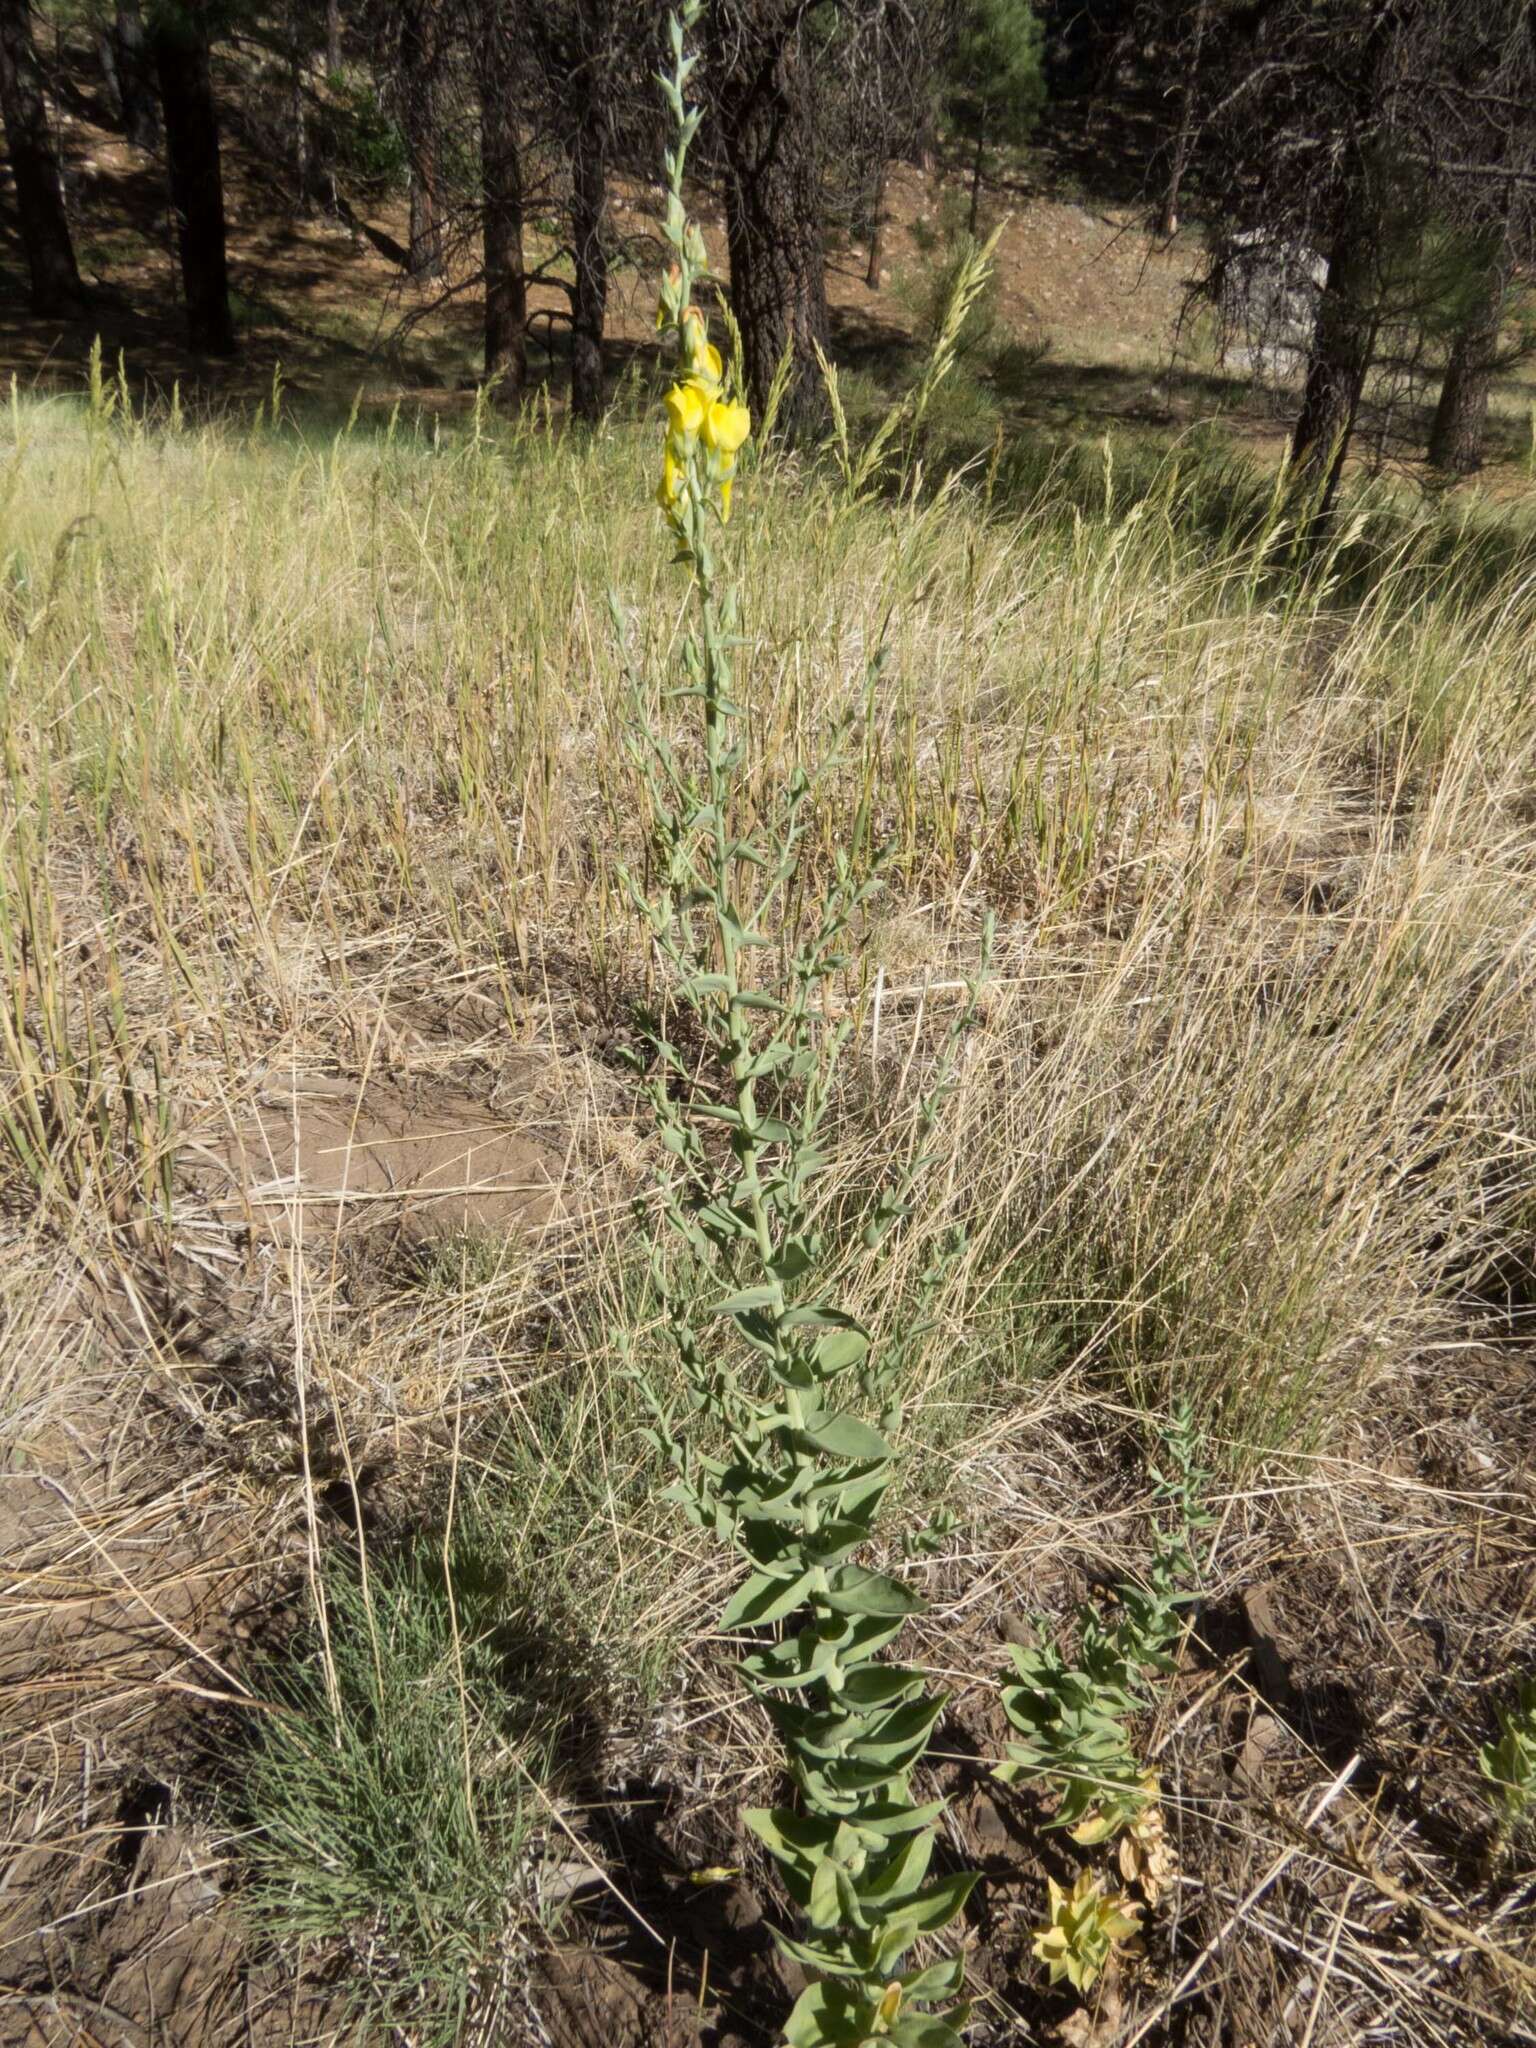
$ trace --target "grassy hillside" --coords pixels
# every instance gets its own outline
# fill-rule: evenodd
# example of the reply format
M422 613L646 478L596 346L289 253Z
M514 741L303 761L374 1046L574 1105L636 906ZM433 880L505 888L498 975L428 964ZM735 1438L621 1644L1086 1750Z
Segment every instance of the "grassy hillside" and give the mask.
M15 1580L5 1659L10 1886L0 1897L1 2018L61 2041L115 2013L155 2041L357 2038L391 2014L412 2039L767 2040L786 1985L761 1923L785 1914L736 1808L771 1791L775 1751L711 1635L732 1567L669 1507L618 1336L667 1373L644 1266L657 1155L632 1068L661 985L617 869L645 870L644 795L625 734L632 685L662 718L681 605L655 509L650 395L637 383L591 439L536 418L144 413L108 385L86 400L13 395L0 432L0 642L5 774L0 881L3 1226L0 1505ZM949 416L880 493L851 494L834 464L769 451L741 480L730 539L746 597L751 801L820 752L883 648L873 707L815 819L811 888L868 804L893 863L836 996L853 1034L828 1213L906 1127L991 910L997 951L949 1120L894 1262L844 1250L840 1291L903 1356L901 1527L941 1514L938 1546L890 1561L929 1597L910 1652L951 1691L934 1776L953 1799L949 1849L993 1879L969 1920L978 2040L1335 2041L1531 2040L1535 1926L1528 1848L1498 1844L1476 1754L1535 1658L1529 1305L1536 1266L1536 537L1520 513L1362 494L1304 559L1267 479L1209 449L971 447ZM1039 1795L991 1787L1002 1646L1147 1573L1159 1430L1192 1403L1215 1521L1196 1628L1139 1739L1159 1773L1181 1880L1080 2022L1029 1959L1046 1883L1073 1865ZM959 1225L966 1248L925 1295L929 1250Z

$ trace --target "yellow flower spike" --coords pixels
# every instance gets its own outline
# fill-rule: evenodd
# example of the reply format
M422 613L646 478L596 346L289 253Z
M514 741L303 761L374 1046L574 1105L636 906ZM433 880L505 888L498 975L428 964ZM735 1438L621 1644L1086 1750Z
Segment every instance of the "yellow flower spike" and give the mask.
M720 386L724 372L723 361L717 348L708 342L704 318L697 307L689 305L682 314L681 352L690 380L706 400L713 398Z
M702 434L706 446L726 456L733 456L749 436L752 416L746 406L729 400L717 399L708 406L702 422Z
M655 323L658 331L665 329L676 317L677 301L682 282L682 274L679 266L674 262L668 266L661 288Z
M729 521L730 511L732 488L732 481L727 477L720 483L721 503L721 515L722 521Z
M656 493L657 502L669 516L675 513L686 495L687 487L685 472L669 445L664 453L663 476Z
M665 396L665 404L671 431L685 444L695 436L706 422L708 411L704 398L692 384L678 384L669 389Z

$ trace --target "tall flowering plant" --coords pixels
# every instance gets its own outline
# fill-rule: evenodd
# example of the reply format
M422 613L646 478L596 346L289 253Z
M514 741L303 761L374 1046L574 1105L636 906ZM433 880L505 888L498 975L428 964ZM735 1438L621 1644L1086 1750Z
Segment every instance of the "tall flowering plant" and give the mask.
M654 862L651 888L627 881L667 974L671 1004L691 1017L704 1069L658 1027L649 1102L671 1165L660 1206L677 1254L652 1258L652 1276L681 1369L684 1397L670 1402L641 1374L656 1444L676 1473L668 1497L737 1554L747 1569L719 1624L741 1649L736 1671L783 1738L794 1801L743 1815L778 1865L801 1924L777 1938L810 1978L783 2027L792 2048L894 2041L898 2048L958 2048L963 1957L912 1953L958 1918L975 1879L971 1872L932 1874L941 1802L915 1800L911 1780L943 1708L917 1669L881 1660L921 1601L908 1582L861 1562L893 1474L897 1362L826 1289L830 1252L817 1186L830 1161L819 1140L848 1026L823 997L846 965L849 928L881 884L862 812L815 912L787 933L775 915L800 893L802 839L816 794L844 746L852 719L837 727L819 769L793 771L770 818L743 833L736 785L747 754L731 667L740 632L736 591L722 582L719 548L750 423L693 295L708 259L683 200L684 164L700 118L685 96L695 62L686 45L703 0L687 0L671 23L671 73L660 80L674 121L665 230L672 251L658 316L673 356L658 502L692 582L695 626L682 644L683 685L668 697L694 715L692 738L667 736L642 711L630 737L648 799ZM918 1143L873 1201L861 1235L873 1249L905 1218L927 1140L949 1092L970 1003L962 1007L917 1118ZM848 1411L846 1387L884 1414L882 1428ZM770 987L751 971L770 952L788 963Z

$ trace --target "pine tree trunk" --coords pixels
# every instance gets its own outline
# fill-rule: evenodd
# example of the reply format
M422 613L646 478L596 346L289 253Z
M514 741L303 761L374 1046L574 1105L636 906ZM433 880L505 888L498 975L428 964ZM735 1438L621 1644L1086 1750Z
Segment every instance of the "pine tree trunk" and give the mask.
M437 162L428 119L423 125L426 130L413 148L409 190L408 273L419 280L440 276L443 266L442 230L437 211Z
M571 216L574 262L571 406L574 417L593 423L601 417L604 399L604 336L608 278L605 234L608 115L606 93L594 64L573 144ZM605 5L605 0L588 0L588 14L594 14Z
M868 260L866 275L866 287L872 291L880 289L882 267L886 201L889 164L883 156L877 169L871 206Z
M112 125L123 127L124 112L122 88L119 74L118 53L111 23L103 22L97 26L94 37L101 74L105 105Z
M1209 0L1199 0L1195 10L1186 69L1181 87L1179 117L1167 184L1157 223L1157 234L1164 239L1170 239L1177 234L1181 188L1193 143L1196 96L1204 42L1208 23Z
M228 291L226 236L218 123L212 88L204 0L185 0L174 15L165 6L157 10L150 39L160 84L172 205L176 216L189 337L193 349L216 355L232 355L236 348Z
M1506 278L1502 264L1490 270L1486 288L1454 338L1428 442L1428 459L1432 466L1450 475L1467 476L1482 467L1482 447L1494 368L1497 357Z
M1377 10L1362 40L1350 82L1356 129L1339 165L1333 194L1327 274L1319 296L1301 409L1292 434L1291 449L1297 485L1311 504L1304 540L1326 522L1336 498L1378 340L1381 315L1383 272L1395 199L1393 168L1377 156L1371 136L1382 98L1397 22L1395 9Z
M526 386L526 292L523 245L523 191L510 28L495 5L488 5L482 32L480 76L485 331L484 352L486 377L497 379L496 396L502 404L520 403Z
M778 424L790 441L809 437L819 429L825 416L825 397L816 353L831 346L823 248L821 172L807 63L792 39L753 28L749 14L728 21L720 8L713 15L717 123L725 164L725 199L732 307L741 328L747 380L753 407L761 417L778 366L787 354L792 365Z
M1315 515L1325 517L1336 495L1374 351L1376 335L1374 245L1369 221L1348 199L1340 208L1325 281L1320 294L1301 407L1290 442L1297 481L1315 498Z
M160 123L153 72L139 0L117 0L112 33L114 64L124 137L140 150L153 151L160 143Z
M84 299L65 210L59 172L48 121L42 76L33 41L28 0L0 0L0 100L15 189L21 237L29 270L31 306L37 313L55 315L79 308Z
M401 12L399 64L401 118L410 170L409 274L419 279L439 276L443 266L443 245L439 201L439 169L436 98L436 77L439 55L439 25L435 0L406 0Z
M972 173L968 225L968 231L972 239L976 239L978 232L982 183L984 166L985 132L984 123L978 123Z
M296 198L299 212L307 211L310 197L310 174L307 114L305 99L305 74L307 53L303 11L298 0L291 0L289 29L290 95L290 119L293 143Z
M343 18L339 0L326 0L326 58L328 74L333 75L339 72L344 65Z

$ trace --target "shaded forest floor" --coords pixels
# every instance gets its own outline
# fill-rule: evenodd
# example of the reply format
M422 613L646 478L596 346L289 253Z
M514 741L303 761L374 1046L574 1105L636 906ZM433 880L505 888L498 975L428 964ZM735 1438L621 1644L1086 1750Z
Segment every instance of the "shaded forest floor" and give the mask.
M59 137L82 271L94 295L88 316L67 324L29 316L9 194L0 203L0 370L30 385L77 387L98 334L110 363L121 353L133 387L250 404L269 393L277 368L290 394L344 413L353 405L450 413L470 404L479 373L481 316L473 222L449 236L445 276L417 284L402 269L407 222L403 199L352 193L345 218L321 206L297 211L272 167L272 138L248 135L237 117L226 124L225 167L231 274L242 355L228 366L189 356L182 337L173 231L161 164L107 128L90 76L77 77L59 113ZM1214 313L1190 292L1201 271L1203 234L1196 220L1170 245L1149 239L1125 136L1112 114L1072 104L1051 111L1037 145L1006 162L988 188L986 223L1002 223L991 346L1012 360L1002 377L979 365L977 444L997 429L1069 442L1115 430L1164 448L1195 429L1211 432L1268 463L1282 454L1295 390L1261 386L1222 355ZM888 183L881 287L867 285L867 244L834 236L827 273L838 356L887 394L912 374L944 236L964 213L965 173L938 163L927 172L897 164ZM656 251L654 196L618 183L611 220L617 252L610 303L610 367L615 380L649 357ZM1532 477L1536 369L1523 363L1497 382L1483 490L1520 492ZM535 284L530 297L532 377L560 406L565 386L560 289ZM1356 468L1385 463L1410 473L1429 420L1424 403L1396 407L1374 451L1361 445ZM532 205L528 246L530 268L552 256ZM700 195L716 264L725 269L723 227ZM226 104L239 105L238 81L228 78Z

